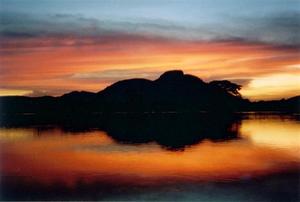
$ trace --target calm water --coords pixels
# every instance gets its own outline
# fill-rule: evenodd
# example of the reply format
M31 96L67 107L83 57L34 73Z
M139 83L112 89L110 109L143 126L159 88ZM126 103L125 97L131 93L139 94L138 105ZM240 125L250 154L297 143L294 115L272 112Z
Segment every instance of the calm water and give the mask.
M1 154L1 198L8 200L12 199L31 200L39 199L62 200L170 200L189 201L198 200L209 201L299 201L300 135L300 122L295 116L249 114L222 126L217 122L201 128L201 121L189 121L178 128L178 120L163 127L158 123L165 124L162 120L149 125L138 122L134 125L123 125L117 124L117 128L104 128L90 127L79 130L73 130L67 127L49 126L8 127L0 129ZM209 133L205 135L197 136L193 133ZM150 134L160 134L153 139ZM221 126L220 130L214 125ZM206 138L211 136L215 138Z

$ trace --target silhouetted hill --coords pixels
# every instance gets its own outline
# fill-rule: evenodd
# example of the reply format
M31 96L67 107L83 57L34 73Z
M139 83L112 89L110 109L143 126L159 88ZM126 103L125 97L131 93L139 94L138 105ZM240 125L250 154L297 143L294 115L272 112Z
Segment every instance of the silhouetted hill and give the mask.
M77 113L83 114L98 113L133 112L197 112L201 111L219 113L224 113L238 111L272 111L299 112L300 95L286 100L251 102L243 98L239 93L241 86L226 80L207 83L192 75L185 74L180 70L172 70L164 73L157 79L153 81L145 79L130 79L117 82L97 93L81 91L81 92L76 91L65 94L59 97L53 97L49 96L39 97L9 96L0 98L1 106L1 117L16 114L32 113L57 116L58 115L65 115L72 116Z
M157 112L166 111L233 111L240 109L241 105L247 101L240 97L231 94L219 86L203 82L200 78L190 75L185 74L179 70L174 70L163 73L157 80L152 81L144 79L131 79L118 82L99 92L98 95L99 102L104 106L101 111L125 111L136 112L153 111Z
M69 93L67 93L61 96L62 99L66 100L79 99L77 98L82 99L90 99L95 97L95 94L90 92L84 91L73 91Z

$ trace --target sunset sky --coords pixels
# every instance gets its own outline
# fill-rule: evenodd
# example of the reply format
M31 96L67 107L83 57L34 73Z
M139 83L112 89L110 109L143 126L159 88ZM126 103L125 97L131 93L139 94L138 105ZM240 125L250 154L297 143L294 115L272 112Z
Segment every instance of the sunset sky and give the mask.
M206 81L226 79L243 85L242 95L252 100L285 98L300 95L300 4L299 0L196 0L166 1L154 0L150 1L140 0L84 0L0 0L0 95L27 95L31 96L52 95L56 96L74 90L83 90L96 92L119 80L131 78L142 78L155 79L166 70L181 69L187 73L196 75Z

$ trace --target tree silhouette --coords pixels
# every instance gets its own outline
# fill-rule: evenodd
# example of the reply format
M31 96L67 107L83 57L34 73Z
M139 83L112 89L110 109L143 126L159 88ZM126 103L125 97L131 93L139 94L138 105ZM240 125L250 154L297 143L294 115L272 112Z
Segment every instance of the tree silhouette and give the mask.
M215 80L217 81L213 81L209 83L212 86L220 88L223 90L224 90L232 95L239 97L241 97L241 93L240 95L239 90L241 90L242 86L238 84L233 83L227 80L219 80L221 81Z

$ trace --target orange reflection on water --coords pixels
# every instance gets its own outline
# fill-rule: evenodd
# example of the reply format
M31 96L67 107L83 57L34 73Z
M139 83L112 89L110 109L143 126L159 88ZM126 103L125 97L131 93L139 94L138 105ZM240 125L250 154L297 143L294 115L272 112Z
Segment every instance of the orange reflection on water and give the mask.
M299 122L290 120L289 119L279 118L274 117L271 119L254 119L244 120L241 128L241 132L243 136L247 138L255 144L261 146L275 148L282 151L285 150L289 151L292 156L299 157L300 155L300 126Z
M53 129L38 132L34 129L1 129L2 166L1 173L7 176L21 176L48 182L56 180L65 180L73 182L80 178L94 178L106 176L111 176L111 180L117 179L134 180L141 177L146 181L167 179L178 180L225 180L264 175L285 170L295 169L299 168L300 158L294 153L297 142L299 127L298 123L289 121L285 122L275 122L278 120L270 120L266 122L259 120L253 121L247 120L242 123L242 139L216 143L205 141L182 151L168 151L153 143L141 145L121 145L114 142L105 132L95 131L73 134L64 132L59 129ZM286 147L283 151L275 146L282 143ZM281 135L287 136L287 141L281 141ZM280 127L289 128L286 130L279 130ZM295 144L286 144L286 142L295 142ZM259 143L269 144L267 146Z

